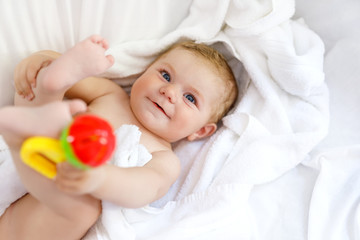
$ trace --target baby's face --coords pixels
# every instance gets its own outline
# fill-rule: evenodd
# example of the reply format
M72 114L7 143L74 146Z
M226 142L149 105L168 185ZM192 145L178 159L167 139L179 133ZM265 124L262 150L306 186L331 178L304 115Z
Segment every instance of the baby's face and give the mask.
M219 78L211 68L209 64L199 57L186 50L180 49L174 49L167 54L156 61L145 71L133 85L131 93L131 107L136 117L143 125L146 128L157 135L170 142L174 142L186 137L195 132L208 123L216 104L220 97L223 87Z

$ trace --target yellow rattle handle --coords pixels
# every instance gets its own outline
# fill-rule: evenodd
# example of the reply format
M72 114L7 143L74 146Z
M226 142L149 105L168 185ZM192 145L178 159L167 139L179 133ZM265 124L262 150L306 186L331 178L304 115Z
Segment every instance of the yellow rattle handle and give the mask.
M24 142L20 151L20 154L25 164L37 171L43 175L51 179L56 176L56 164L62 162L66 160L65 155L60 144L60 141L56 139L46 137L42 137L36 136L38 137L33 137L29 138Z

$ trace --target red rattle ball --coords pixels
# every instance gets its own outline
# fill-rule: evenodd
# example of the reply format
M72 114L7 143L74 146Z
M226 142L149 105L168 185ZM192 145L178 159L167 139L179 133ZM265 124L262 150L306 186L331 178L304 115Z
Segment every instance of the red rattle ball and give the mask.
M82 115L75 118L69 126L63 130L60 140L62 148L63 148L67 161L76 167L81 169L85 169L98 166L106 162L111 156L114 150L116 139L111 126L104 120L93 115Z

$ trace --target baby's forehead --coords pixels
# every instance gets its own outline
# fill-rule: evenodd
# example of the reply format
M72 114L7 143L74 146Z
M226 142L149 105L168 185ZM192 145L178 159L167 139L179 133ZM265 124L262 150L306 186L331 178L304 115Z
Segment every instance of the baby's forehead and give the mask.
M203 55L194 50L182 48L183 47L179 46L173 49L172 49L161 56L157 59L159 62L163 62L172 65L173 62L179 60L180 56L184 63L187 64L195 62L195 66L200 68L192 68L193 72L198 71L203 71L204 69L209 72L212 76L208 82L205 83L215 85L218 89L218 91L223 91L224 84L224 80L219 70L219 66L215 64L212 60L207 58Z
M174 60L179 56L180 56L185 59L192 60L196 61L198 64L203 66L211 70L214 74L219 75L218 67L214 62L214 61L203 55L197 51L196 50L183 48L181 46L175 47L177 48L172 49L161 56L157 59L159 60L164 58L170 61Z

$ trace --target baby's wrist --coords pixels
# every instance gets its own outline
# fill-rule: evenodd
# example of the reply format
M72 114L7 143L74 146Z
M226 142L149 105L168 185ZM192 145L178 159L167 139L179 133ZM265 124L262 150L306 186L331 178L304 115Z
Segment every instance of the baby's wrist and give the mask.
M101 199L102 199L101 195L102 197L103 188L106 187L105 184L106 171L104 166L100 166L98 167L86 170L87 171L91 171L91 177L95 180L91 181L93 182L93 187L91 191L89 194L96 198Z

